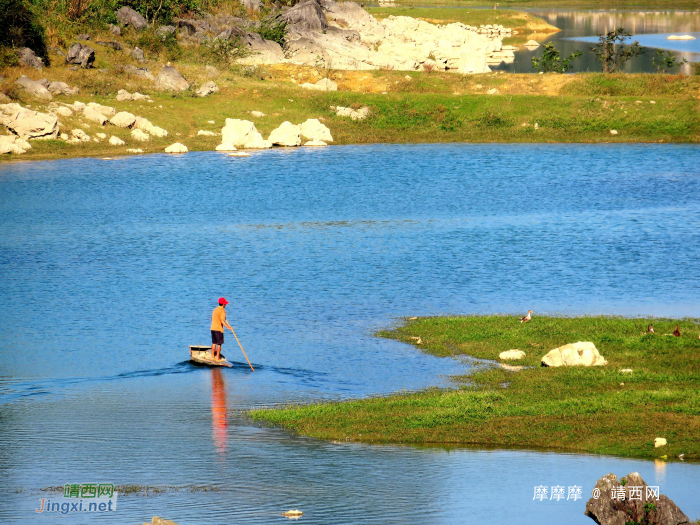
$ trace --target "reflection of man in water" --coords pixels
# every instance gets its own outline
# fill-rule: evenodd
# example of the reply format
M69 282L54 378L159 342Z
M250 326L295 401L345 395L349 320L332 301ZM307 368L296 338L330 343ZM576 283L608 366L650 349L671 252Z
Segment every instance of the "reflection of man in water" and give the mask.
M233 330L226 320L225 306L230 303L225 298L221 297L219 300L219 306L214 309L212 316L211 334L212 336L212 358L215 360L220 360L221 350L221 346L224 342L224 334L223 332L224 326L233 331Z
M227 431L226 410L226 393L224 380L222 372L219 367L212 368L212 425L214 446L221 453L225 452L226 448Z

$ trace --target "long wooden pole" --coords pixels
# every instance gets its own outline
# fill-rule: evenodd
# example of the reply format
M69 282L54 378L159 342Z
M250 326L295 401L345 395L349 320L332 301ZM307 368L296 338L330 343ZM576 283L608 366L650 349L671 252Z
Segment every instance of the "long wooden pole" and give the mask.
M249 360L241 344L236 335L234 330L229 326L229 327L231 330L243 353L245 358L249 365L252 370L255 371L255 370Z

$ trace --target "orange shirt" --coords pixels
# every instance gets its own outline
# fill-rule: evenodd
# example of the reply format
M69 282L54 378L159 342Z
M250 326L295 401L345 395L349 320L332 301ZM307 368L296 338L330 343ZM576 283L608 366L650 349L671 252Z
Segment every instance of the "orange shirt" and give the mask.
M219 306L213 310L212 319L211 331L218 331L223 332L224 330L223 326L226 321L226 315L225 310L223 306Z

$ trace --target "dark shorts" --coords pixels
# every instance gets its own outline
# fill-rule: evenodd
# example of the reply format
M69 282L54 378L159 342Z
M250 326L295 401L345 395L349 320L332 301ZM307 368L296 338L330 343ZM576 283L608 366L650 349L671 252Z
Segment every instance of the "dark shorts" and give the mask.
M215 345L222 345L224 342L224 335L223 331L216 331L212 330L211 332L212 340L212 344Z

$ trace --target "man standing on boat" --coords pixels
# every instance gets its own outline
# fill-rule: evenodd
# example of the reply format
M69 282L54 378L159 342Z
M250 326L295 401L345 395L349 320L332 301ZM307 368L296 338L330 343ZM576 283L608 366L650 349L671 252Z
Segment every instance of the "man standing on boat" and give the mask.
M220 360L221 350L221 346L224 342L224 327L228 328L233 332L232 328L226 320L225 306L230 303L222 296L219 300L219 306L214 309L212 316L211 332L212 338L212 358L215 360Z

